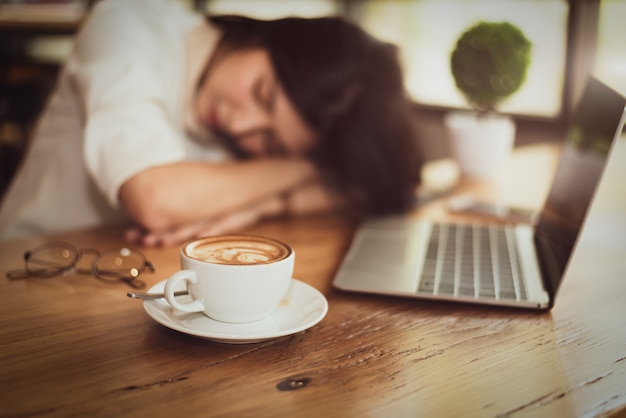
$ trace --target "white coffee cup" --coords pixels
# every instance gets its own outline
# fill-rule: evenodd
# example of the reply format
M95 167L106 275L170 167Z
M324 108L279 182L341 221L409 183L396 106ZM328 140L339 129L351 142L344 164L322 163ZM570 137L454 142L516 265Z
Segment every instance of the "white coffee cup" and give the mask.
M291 283L294 265L295 253L289 245L270 238L248 235L223 235L192 240L180 248L180 258L182 270L177 272L168 279L165 285L165 298L172 307L183 312L202 312L209 317L222 322L237 323L252 322L261 319L271 313L279 304ZM182 303L174 297L174 292L185 286L193 300L188 303Z

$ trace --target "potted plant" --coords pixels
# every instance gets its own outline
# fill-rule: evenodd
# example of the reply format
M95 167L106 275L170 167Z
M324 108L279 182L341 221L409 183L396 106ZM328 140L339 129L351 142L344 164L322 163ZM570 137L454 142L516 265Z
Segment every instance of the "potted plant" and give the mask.
M515 125L512 119L496 112L498 105L517 91L524 82L530 61L531 43L519 28L507 22L488 22L482 21L472 26L459 37L451 55L451 71L457 87L474 110L470 112L454 112L445 116L445 123L450 133L452 153L458 162L462 173L467 177L490 178L497 173L512 151L515 135Z

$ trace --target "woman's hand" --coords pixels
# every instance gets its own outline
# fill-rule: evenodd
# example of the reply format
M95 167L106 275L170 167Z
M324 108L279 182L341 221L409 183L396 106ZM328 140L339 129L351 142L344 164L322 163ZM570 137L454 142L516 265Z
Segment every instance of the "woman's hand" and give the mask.
M286 212L285 202L279 196L275 196L237 210L216 219L203 220L179 226L163 231L147 231L140 227L132 227L125 231L125 239L134 244L150 247L175 245L198 237L232 233L257 223L264 218L278 216Z
M318 181L307 181L293 188L286 193L275 194L268 198L261 199L239 208L221 216L186 223L165 230L149 231L139 226L129 228L125 233L125 239L133 244L151 247L175 245L199 237L230 233L235 232L255 224L266 218L275 217L286 215L293 216L304 215L312 213L333 211L339 201L332 198L327 188Z

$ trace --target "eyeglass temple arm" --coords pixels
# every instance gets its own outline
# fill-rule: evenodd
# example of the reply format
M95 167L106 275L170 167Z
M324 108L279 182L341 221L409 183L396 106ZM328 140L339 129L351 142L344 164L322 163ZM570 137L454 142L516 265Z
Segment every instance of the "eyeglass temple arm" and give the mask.
M22 269L20 270L15 270L7 271L6 273L6 277L12 280L27 278L32 277L32 273L28 270L26 269Z
M22 269L18 270L15 270L7 271L5 276L11 280L14 280L32 277L33 275L31 271L27 269ZM32 251L26 251L23 256L25 262L28 262L32 254Z

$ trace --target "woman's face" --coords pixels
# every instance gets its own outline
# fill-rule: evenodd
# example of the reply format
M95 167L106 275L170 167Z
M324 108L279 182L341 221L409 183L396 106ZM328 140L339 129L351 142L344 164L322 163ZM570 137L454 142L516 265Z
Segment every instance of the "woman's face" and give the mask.
M212 63L198 89L195 104L195 110L200 121L212 130L223 133L234 141L236 147L251 156L275 156L302 155L312 148L315 141L315 135L306 125L283 90L277 79L268 54L263 48L250 48L228 52Z

